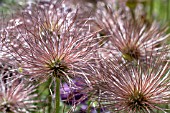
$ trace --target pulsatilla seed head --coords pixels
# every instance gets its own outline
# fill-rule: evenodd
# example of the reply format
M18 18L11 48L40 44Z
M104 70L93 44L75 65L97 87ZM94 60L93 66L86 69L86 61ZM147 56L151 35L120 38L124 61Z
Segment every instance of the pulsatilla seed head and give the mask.
M36 91L36 86L30 84L29 86L28 83L21 78L20 77L19 73L16 73L14 70L10 69L6 70L7 65L3 67L5 68L1 68L0 71L0 112L7 113L25 113L30 112L35 110L36 108L35 104L39 101L36 100L37 96Z
M147 60L147 65L143 65L143 62L138 61L135 65L128 64L124 64L118 65L120 64L113 62L115 61L101 60L96 69L92 68L92 73L89 72L89 75L86 76L86 83L89 88L84 88L84 91L85 90L91 94L90 96L99 102L101 106L103 106L107 109L116 112L141 113L149 113L158 110L165 112L167 110L160 105L168 105L170 96L169 81L170 80L169 73L170 73L169 68L170 66L169 61L165 61L164 55L158 56L160 57L150 59L149 57ZM100 93L94 93L98 91L100 91Z
M94 38L97 33L90 32L90 27L86 27L90 25L86 22L89 20L84 20L80 19L78 14L78 10L66 10L68 9L64 4L64 2L58 3L51 3L46 4L41 4L33 5L27 8L20 14L16 15L16 17L10 20L8 25L5 30L8 31L10 36L7 37L5 46L8 48L8 52L12 54L10 55L22 64L22 68L28 75L32 75L34 77L46 77L55 73L60 74L56 76L59 76L65 78L72 75L74 69L76 70L80 69L82 64L87 62L88 58L87 56L91 54L95 49L97 45Z
M128 48L129 47L122 49L122 57L126 60L131 61L135 59L136 59L136 60L140 58L140 50L139 50L136 48L132 47Z
M102 29L105 34L105 37L108 37L106 42L103 47L104 49L108 49L109 50L117 56L122 58L122 59L126 61L141 60L141 61L145 59L145 56L150 57L150 54L155 55L155 56L162 53L163 52L168 52L169 48L167 44L166 46L166 41L170 35L170 34L166 34L166 32L167 28L165 27L161 28L159 24L159 23L154 22L149 25L145 24L140 18L135 19L129 18L127 17L130 17L128 11L121 13L119 11L115 11L111 8L109 7L104 10L99 11L98 17L96 22L98 26Z
M57 75L58 77L62 74L64 74L61 72L67 72L68 69L67 66L63 61L57 60L58 61L53 61L52 63L47 65L50 69L51 70L53 71L54 75Z
M129 98L127 102L127 106L128 104L130 108L131 107L132 110L139 110L139 112L142 107L146 106L148 106L144 103L147 102L147 98L145 98L145 96L143 94L136 90L134 90L134 91L130 96L129 94Z

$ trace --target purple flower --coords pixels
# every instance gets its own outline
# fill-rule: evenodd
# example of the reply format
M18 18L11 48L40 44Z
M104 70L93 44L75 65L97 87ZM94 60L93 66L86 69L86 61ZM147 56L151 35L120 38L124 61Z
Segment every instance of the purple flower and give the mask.
M78 78L73 81L74 82L74 86L70 87L70 85L69 87L67 83L63 83L63 84L60 89L61 97L61 98L65 104L72 105L78 104L79 103L84 105L85 103L86 100L87 102L86 94L81 92L83 89L82 84L83 86L83 81L80 77L78 80Z

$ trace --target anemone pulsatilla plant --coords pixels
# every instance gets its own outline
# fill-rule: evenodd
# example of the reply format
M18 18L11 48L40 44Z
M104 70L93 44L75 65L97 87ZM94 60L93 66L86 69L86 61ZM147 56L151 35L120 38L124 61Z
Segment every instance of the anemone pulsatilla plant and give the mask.
M16 34L7 38L9 42L6 46L8 47L9 51L12 55L14 57L19 61L24 64L23 69L29 70L29 74L35 76L44 75L48 75L53 73L57 73L57 77L65 78L69 75L65 73L74 69L79 69L83 63L88 59L84 58L92 52L95 45L95 41L94 39L95 33L90 33L88 29L84 30L84 25L86 27L85 20L83 24L82 21L77 18L77 11L69 11L66 7L62 7L62 4L49 4L47 5L43 5L33 6L33 8L24 10L24 13L15 19L11 19L12 24L8 24L11 25L16 25L15 29ZM6 29L10 32L10 26ZM17 42L14 45L13 42ZM21 23L18 25L15 24Z
M160 110L161 111L166 112L167 109L161 107L161 105L168 105L169 101L170 92L169 85L169 79L170 81L169 74L169 61L165 61L165 56L162 55L153 60L149 59L147 59L147 69L143 64L142 66L140 60L135 66L133 65L125 65L119 66L113 62L112 61L108 62L108 60L100 63L100 68L96 70L96 75L91 76L87 76L89 83L94 84L89 86L93 87L91 89L91 90L100 89L102 93L100 93L100 104L111 111L118 112L139 113L137 112L147 113L156 112L156 110ZM98 85L100 81L102 81L102 84ZM101 76L101 79L99 79L99 76Z
M56 80L56 101L59 107L60 93L59 95L60 81L61 79L67 82L71 83L73 79L70 79L76 75L76 70L81 69L82 65L86 63L89 59L90 54L95 50L95 45L97 45L94 38L96 33L90 32L90 29L86 29L88 25L86 23L88 20L85 21L78 18L78 10L73 10L68 8L63 5L63 2L54 4L50 2L51 3L40 5L42 4L35 5L24 10L22 14L18 14L15 18L10 20L8 26L6 30L10 36L7 36L5 45L8 49L8 51L11 55L13 57L18 61L19 61L24 71L29 73L26 73L33 76L30 76L34 78L38 77L39 79L48 80L42 78L46 78L50 76ZM10 29L12 29L12 33L10 33Z
M167 45L165 45L166 40L169 36L170 35L166 35L166 26L165 28L161 28L159 24L155 22L154 21L151 25L147 25L144 23L139 19L132 19L128 17L130 17L128 11L126 11L122 13L121 14L119 10L115 12L112 8L108 7L106 10L102 10L100 14L98 14L97 23L98 26L103 29L103 31L108 38L108 43L105 44L107 48L111 50L111 51L114 50L115 54L116 55L121 57L125 60L127 61L138 60L143 60L147 54L148 58L150 54L161 54L162 51L167 51Z
M0 72L0 112L7 113L27 113L35 110L36 108L35 104L37 103L36 99L34 98L37 98L37 94L35 94L36 88L36 86L32 85L30 85L25 81L21 78L20 77L19 73L14 70L10 69L12 68L8 66L10 65L1 65Z

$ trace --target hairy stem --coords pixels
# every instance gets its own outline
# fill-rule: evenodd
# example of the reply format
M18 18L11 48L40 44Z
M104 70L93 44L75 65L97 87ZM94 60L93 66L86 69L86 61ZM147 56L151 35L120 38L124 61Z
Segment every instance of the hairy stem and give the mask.
M56 90L55 99L56 113L59 113L60 111L60 78L58 77L56 77Z
M49 101L48 106L48 113L51 113L52 107L52 102L51 104L52 100L52 96L50 92L50 89L48 89L48 96L49 94L48 99L48 103ZM52 80L51 77L50 77L48 81L47 86L50 86Z

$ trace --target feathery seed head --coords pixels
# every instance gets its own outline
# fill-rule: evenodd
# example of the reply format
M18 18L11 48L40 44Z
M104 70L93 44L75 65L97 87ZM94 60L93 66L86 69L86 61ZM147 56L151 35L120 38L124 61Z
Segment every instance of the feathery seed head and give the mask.
M127 12L123 13L123 14L118 11L114 11L113 9L108 7L109 8L105 10L101 10L102 14L98 14L98 18L97 23L103 30L106 34L104 35L108 36L108 40L103 48L109 49L111 51L115 51L115 55L120 57L127 61L138 60L144 60L145 56L149 56L150 54L155 55L160 54L163 52L167 52L168 48L166 44L165 45L166 40L169 36L169 33L167 36L165 32L167 28L159 28L161 27L157 24L159 23L154 22L149 26L145 24L139 19L135 20L127 18L129 13Z
M62 1L62 3L57 3L55 4L51 3L43 5L33 5L30 9L30 7L24 11L23 11L22 15L16 15L16 19L12 19L10 26L15 25L13 31L16 34L14 35L10 33L10 27L6 28L11 36L6 38L6 40L9 40L9 43L5 43L8 50L12 57L13 57L23 65L22 68L30 75L36 76L47 75L54 73L60 74L56 76L65 75L68 77L68 73L74 73L73 76L77 74L71 70L76 68L76 70L80 69L81 65L89 60L88 56L95 50L96 43L95 38L95 33L90 32L90 27L87 29L88 24L87 23L88 20L82 20L77 16L78 10L66 10L70 8L67 8ZM17 19L20 24L16 24ZM9 38L13 36L15 38ZM61 76L65 78L65 76Z
M35 110L36 106L34 105L37 101L34 99L38 96L35 94L34 95L35 90L35 86L31 85L25 85L27 84L23 79L19 78L19 76L15 71L11 70L6 70L7 66L4 66L0 68L0 111L4 113L27 113L27 112Z
M164 104L168 104L169 102L170 95L169 82L170 79L169 74L169 61L165 62L164 61L164 57L162 54L162 56L158 58L153 62L153 60L149 59L148 58L148 63L147 67L141 64L140 60L134 67L134 65L130 65L124 64L121 66L111 61L105 61L100 64L100 69L99 67L96 71L96 75L90 75L86 77L89 85L91 87L89 91L91 92L100 89L100 94L98 98L100 98L100 104L108 109L120 112L122 112L126 111L132 113L141 112L148 113L153 112L157 109L165 112L165 109L158 105Z

